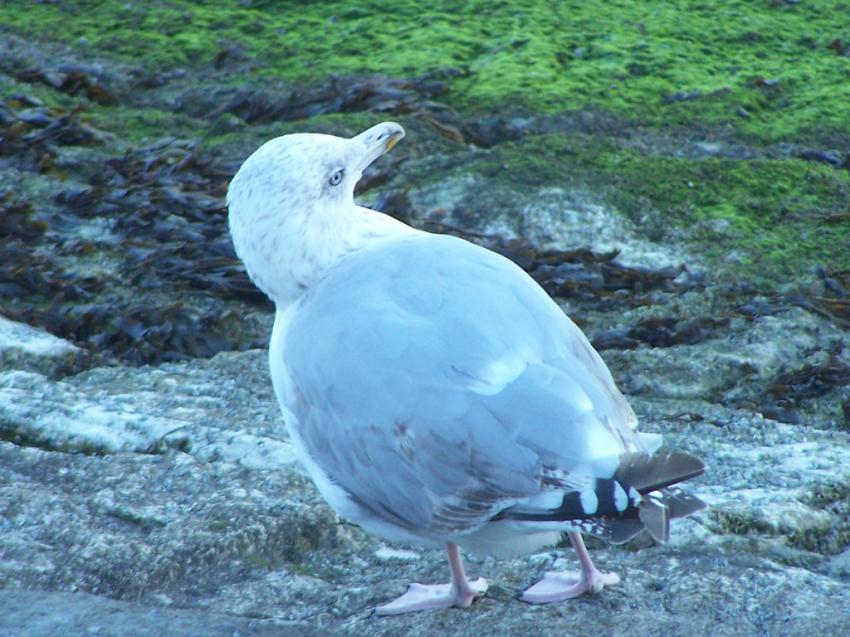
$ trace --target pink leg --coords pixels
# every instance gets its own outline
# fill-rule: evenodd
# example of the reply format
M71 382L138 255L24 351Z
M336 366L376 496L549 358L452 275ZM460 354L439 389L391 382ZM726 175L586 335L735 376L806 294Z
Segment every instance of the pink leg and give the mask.
M465 608L470 606L475 598L483 594L487 589L487 582L482 578L470 583L465 574L459 549L456 544L449 542L446 546L452 578L450 583L439 585L424 585L416 583L412 583L404 595L386 604L377 607L376 612L380 615L390 615L429 609L457 607Z
M619 576L614 573L603 573L596 569L591 560L580 534L571 532L568 536L578 556L581 566L581 573L559 572L547 572L542 579L524 592L520 599L528 603L537 604L549 603L577 597L587 592L598 593L607 585L617 584L620 580Z

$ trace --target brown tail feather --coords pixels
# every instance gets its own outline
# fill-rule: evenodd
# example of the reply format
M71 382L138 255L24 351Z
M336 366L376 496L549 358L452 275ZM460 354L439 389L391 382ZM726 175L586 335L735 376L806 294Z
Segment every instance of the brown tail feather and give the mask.
M651 496L644 499L639 506L639 518L644 527L657 542L666 543L669 541L670 525L670 515L668 506L664 503L662 498L657 499Z
M623 458L614 478L623 484L627 484L634 487L643 495L672 485L700 475L705 471L705 465L699 458L683 452L668 450L663 450L652 456L641 453L630 454Z

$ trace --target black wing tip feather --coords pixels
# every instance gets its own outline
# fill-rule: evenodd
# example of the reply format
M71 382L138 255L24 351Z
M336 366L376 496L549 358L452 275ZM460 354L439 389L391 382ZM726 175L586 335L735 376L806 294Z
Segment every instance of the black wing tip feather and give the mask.
M630 540L644 531L648 532L656 542L669 543L671 520L685 517L705 509L707 505L699 498L681 489L673 488L655 492L643 499L637 509L637 516L622 518L609 517L582 521L581 530L613 544L621 544Z
M706 504L697 497L680 488L672 486L700 475L706 471L705 463L695 456L679 451L663 450L653 455L642 453L630 454L623 458L613 480L597 481L597 487L601 483L618 483L627 489L631 486L640 493L639 503L636 508L631 505L619 515L596 517L582 513L578 494L574 492L565 495L562 506L557 510L534 513L506 510L499 513L493 520L508 519L544 522L572 522L576 530L594 535L614 544L624 543L646 529L657 542L666 543L670 540L670 520L687 516L706 508Z

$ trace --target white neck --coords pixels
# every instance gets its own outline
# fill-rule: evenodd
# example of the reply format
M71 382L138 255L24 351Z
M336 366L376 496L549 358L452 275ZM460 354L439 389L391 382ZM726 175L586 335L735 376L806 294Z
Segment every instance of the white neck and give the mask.
M278 311L283 310L302 296L331 269L349 254L375 241L394 236L419 232L413 228L382 213L353 205L347 208L328 210L314 210L309 214L282 218L270 215L262 215L231 224L231 231L238 256L242 259L251 278L276 304Z

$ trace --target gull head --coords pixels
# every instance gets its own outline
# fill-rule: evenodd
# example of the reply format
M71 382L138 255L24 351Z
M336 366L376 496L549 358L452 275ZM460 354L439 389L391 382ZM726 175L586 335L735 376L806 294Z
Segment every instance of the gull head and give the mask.
M235 248L254 283L279 305L292 301L293 289L304 289L325 261L331 258L337 243L344 243L346 228L356 211L353 198L354 189L366 167L394 146L404 135L403 127L393 122L383 122L351 138L320 134L290 134L270 140L257 149L242 165L229 186L227 196L229 226Z

